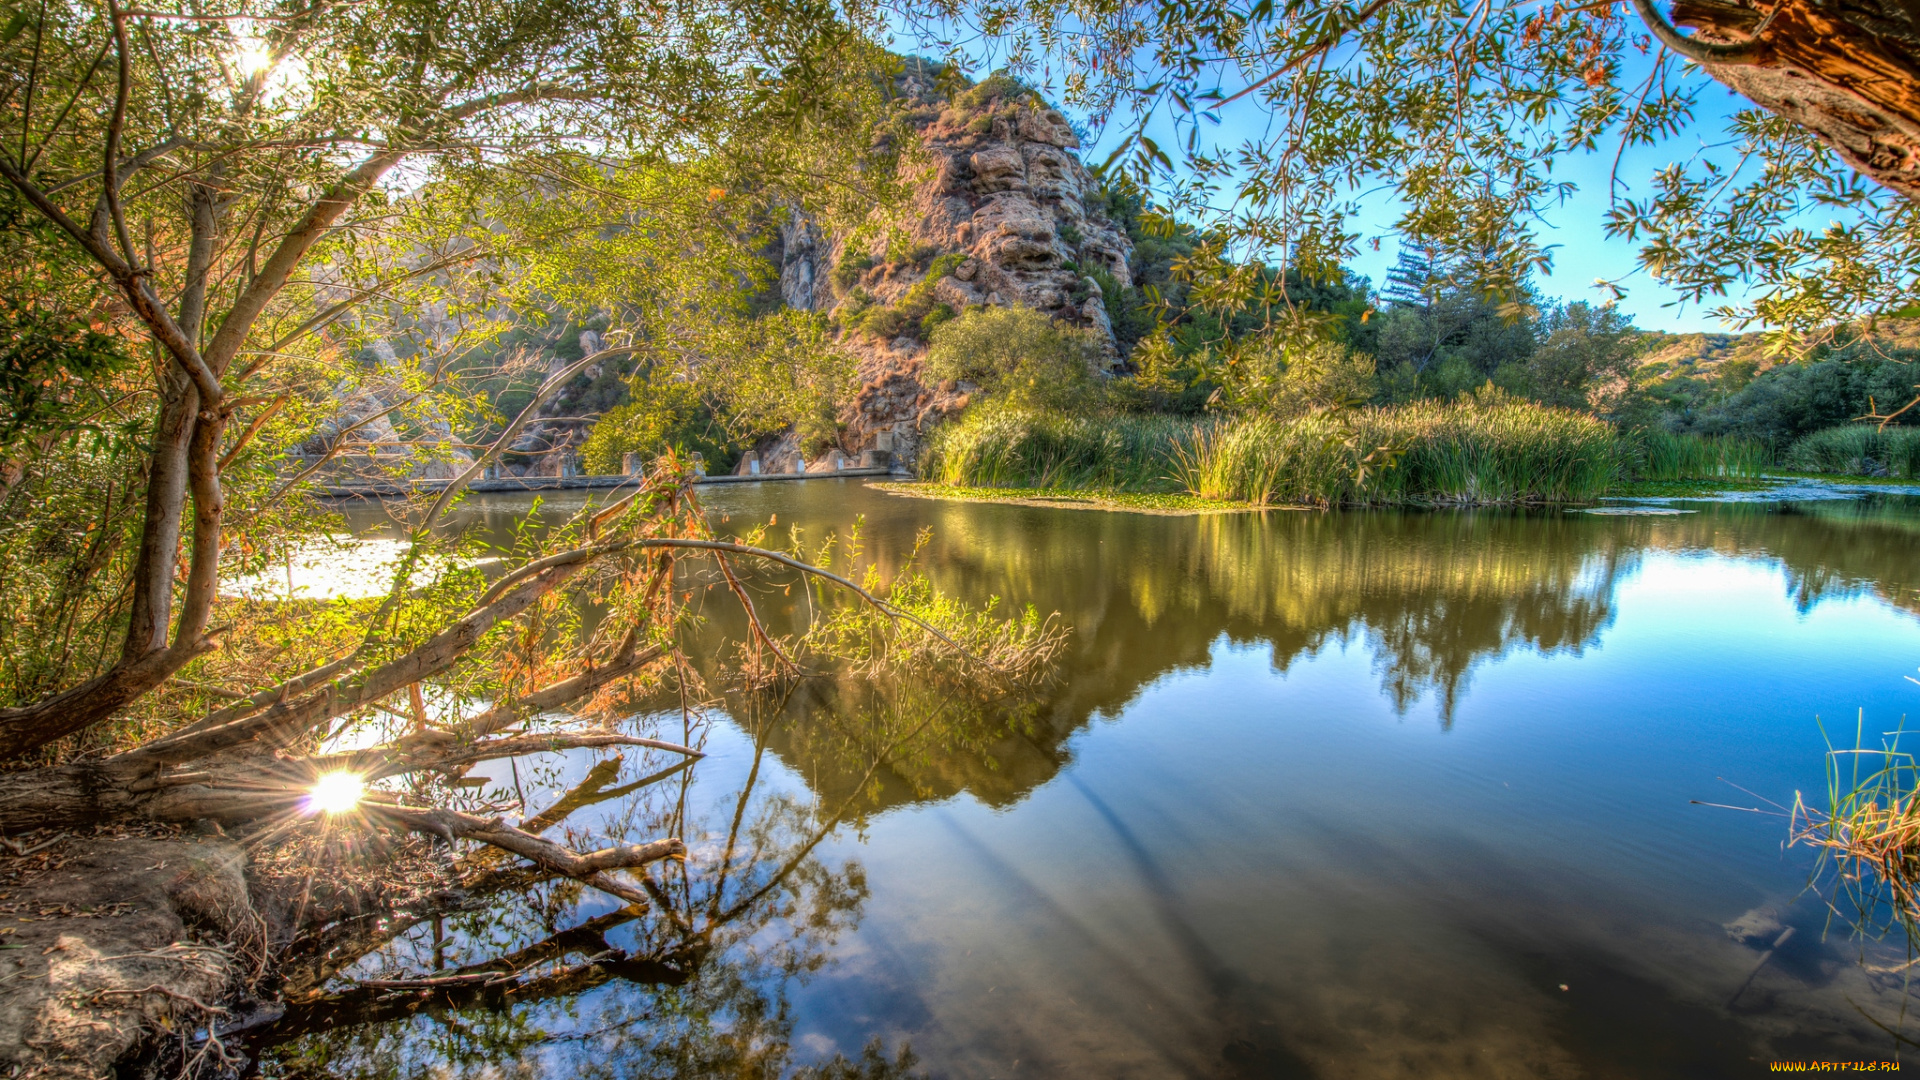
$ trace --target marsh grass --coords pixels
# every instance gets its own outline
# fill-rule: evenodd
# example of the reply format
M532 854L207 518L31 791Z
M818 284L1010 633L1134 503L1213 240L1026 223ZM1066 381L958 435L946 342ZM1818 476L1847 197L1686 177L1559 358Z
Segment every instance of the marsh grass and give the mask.
M1648 430L1633 432L1622 436L1629 454L1633 479L1646 482L1660 482L1715 478L1759 479L1773 463L1766 445L1758 440L1729 436L1701 436Z
M1824 474L1911 479L1920 474L1920 428L1898 427L1879 428L1871 425L1857 424L1824 429L1805 436L1793 443L1784 455L1783 462L1790 469Z
M1024 410L991 406L971 411L961 422L945 425L935 432L922 459L922 475L943 484L974 487L1013 487L1058 490L1176 491L1178 487L1171 478L1176 450L1192 422L1173 417L1122 415L1070 415L1052 411Z
M1829 740L1826 769L1826 807L1815 808L1798 792L1790 811L1790 842L1818 849L1820 856L1814 871L1815 887L1838 913L1840 900L1855 910L1854 928L1872 937L1895 922L1911 931L1920 925L1920 761L1898 747L1902 731L1895 731L1879 748L1864 747L1864 717L1852 750L1833 749Z
M1203 499L1260 505L1367 506L1508 505L1591 501L1633 482L1760 478L1770 462L1765 445L1753 440L1619 430L1592 415L1513 399L1485 402L1467 399L1281 417L1252 413L1196 420L1164 416L1074 415L1000 407L980 410L936 431L923 458L922 476L953 487L1094 491L1185 492Z

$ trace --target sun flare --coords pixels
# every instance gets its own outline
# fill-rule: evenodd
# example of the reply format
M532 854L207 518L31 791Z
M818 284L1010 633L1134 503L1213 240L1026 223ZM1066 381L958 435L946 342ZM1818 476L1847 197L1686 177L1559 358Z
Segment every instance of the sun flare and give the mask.
M364 782L361 776L352 773L336 772L319 776L310 790L307 802L311 811L330 815L349 812L357 807L365 792Z

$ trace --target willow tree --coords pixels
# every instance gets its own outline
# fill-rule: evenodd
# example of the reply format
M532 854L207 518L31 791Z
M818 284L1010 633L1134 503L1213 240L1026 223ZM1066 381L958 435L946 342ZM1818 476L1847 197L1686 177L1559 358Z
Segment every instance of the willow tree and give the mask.
M1124 133L1112 161L1158 191L1163 213L1215 228L1190 264L1199 304L1241 304L1260 289L1257 262L1269 258L1326 274L1356 251L1362 197L1383 192L1400 200L1395 230L1412 246L1447 253L1465 284L1517 302L1526 276L1551 260L1538 231L1539 217L1571 192L1563 168L1574 155L1605 154L1615 164L1610 232L1639 242L1641 266L1694 303L1750 286L1746 299L1717 309L1728 319L1776 328L1782 346L1885 315L1920 315L1920 157L1920 23L1906 6L1799 0L1681 0L1668 15L1646 0L1578 4L1554 0L1189 3L1166 0L1042 3L1037 0L923 0L910 5L921 33L964 59L987 50L1018 71L1056 79L1069 101ZM1729 86L1754 104L1733 114L1724 132L1698 131L1704 93ZM1650 178L1620 175L1622 151L1641 146L1671 148L1675 159Z

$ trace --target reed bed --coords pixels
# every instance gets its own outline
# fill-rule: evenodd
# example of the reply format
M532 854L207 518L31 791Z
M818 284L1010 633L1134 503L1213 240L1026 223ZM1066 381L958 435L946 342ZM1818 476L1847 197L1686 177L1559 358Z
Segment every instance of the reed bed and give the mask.
M1759 479L1773 463L1766 444L1754 439L1731 436L1706 437L1648 430L1623 435L1630 453L1634 479L1646 481L1671 481L1718 478Z
M1920 475L1920 427L1879 427L1860 424L1829 428L1809 434L1792 443L1784 456L1786 467L1816 473L1909 479Z
M1428 506L1583 502L1601 497L1625 481L1759 477L1770 462L1764 445L1752 440L1621 431L1589 414L1524 402L1424 402L1291 418L1245 414L1197 421L1163 416L1088 416L997 408L977 411L935 432L922 459L922 476L951 486L1114 491L1183 491L1203 498L1269 505Z
M935 432L921 458L922 475L947 485L1077 490L1169 491L1178 489L1171 477L1177 451L1192 422L1167 416L1085 416L989 407L972 411L959 422L945 425Z
M1344 416L1310 416L1289 421L1263 417L1236 418L1195 430L1182 451L1179 477L1189 490L1204 497L1267 503L1322 505L1464 505L1580 501L1598 497L1621 478L1625 463L1610 425L1582 414L1529 404L1424 403L1399 407L1363 409Z

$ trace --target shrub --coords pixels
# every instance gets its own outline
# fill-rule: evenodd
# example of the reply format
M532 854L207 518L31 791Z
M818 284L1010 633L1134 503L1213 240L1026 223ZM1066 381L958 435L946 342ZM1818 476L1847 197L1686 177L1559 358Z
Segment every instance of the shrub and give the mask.
M585 471L594 474L616 474L622 472L625 453L638 453L650 461L671 447L682 454L699 451L715 470L730 468L735 455L724 431L708 405L690 384L666 377L655 380L643 377L633 380L631 400L606 412L597 420L580 452Z
M1030 406L1061 407L1086 399L1090 387L1095 345L1087 333L1057 325L1041 313L1028 308L983 307L974 309L936 327L927 353L927 371L936 379L966 380L976 384L993 397Z
M1275 331L1250 338L1228 353L1223 361L1209 366L1204 373L1220 387L1222 398L1232 407L1284 417L1297 416L1320 409L1364 403L1373 397L1377 387L1374 358L1338 342Z
M1888 412L1909 401L1920 378L1920 366L1899 360L1866 356L1855 358L1832 358L1805 364L1782 364L1761 373L1723 401L1701 409L1686 422L1689 429L1705 434L1737 434L1765 441L1776 447L1866 414L1873 403Z
M949 253L933 259L921 281L908 288L893 305L868 308L864 304L843 316L843 323L850 329L863 331L883 339L890 339L905 333L914 333L924 338L932 328L953 315L952 308L933 299L934 289L940 279L948 276L968 258L965 254ZM936 308L946 314L935 318ZM856 290L856 300L865 295Z
M1920 428L1890 427L1883 429L1866 423L1828 428L1803 437L1791 445L1784 456L1784 462L1790 468L1813 472L1847 475L1910 478L1920 475Z
M1024 103L1038 100L1038 93L1005 71L996 71L983 81L958 95L956 102L963 108L971 109L983 107L997 98L1009 103Z
M944 303L936 303L920 321L920 334L923 339L931 338L934 331L941 324L955 318L957 314L952 307Z
M831 272L830 281L836 294L845 296L860 280L863 273L874 265L873 259L868 255L847 250L843 252Z

